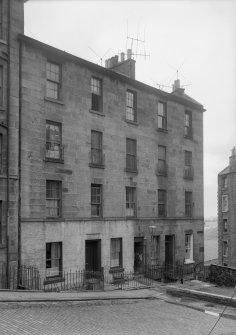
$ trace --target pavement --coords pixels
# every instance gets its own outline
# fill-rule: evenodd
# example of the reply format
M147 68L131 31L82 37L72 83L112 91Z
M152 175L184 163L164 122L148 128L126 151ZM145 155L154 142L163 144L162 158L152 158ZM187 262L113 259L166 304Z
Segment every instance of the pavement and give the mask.
M78 304L83 305L94 304L98 305L111 304L128 303L134 301L140 301L157 299L162 300L170 304L185 306L192 309L216 316L236 320L236 292L234 288L221 287L196 280L191 280L180 283L167 284L158 282L154 282L150 287L145 288L124 290L116 289L110 289L103 291L88 291L78 292L74 291L60 292L52 292L32 291L20 290L14 291L0 290L0 308L8 308L12 306L23 306L39 304Z

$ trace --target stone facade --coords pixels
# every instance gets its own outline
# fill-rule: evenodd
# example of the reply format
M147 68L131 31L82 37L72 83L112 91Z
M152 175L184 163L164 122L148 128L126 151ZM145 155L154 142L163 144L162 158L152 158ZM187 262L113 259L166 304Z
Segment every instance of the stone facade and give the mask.
M200 262L204 260L203 179L203 106L188 96L177 86L171 94L154 88L135 80L135 62L130 58L108 68L104 68L19 34L16 55L20 55L20 95L20 108L16 109L14 114L16 131L12 135L12 143L19 138L20 162L18 156L18 145L14 146L16 153L11 155L15 158L16 176L19 170L20 184L20 195L18 204L20 211L20 246L18 250L21 263L36 266L43 276L52 261L47 254L54 243L60 246L60 268L66 271L85 268L91 260L90 252L95 252L99 266L110 267L112 254L111 239L115 239L119 245L117 253L121 258L119 265L127 270L139 270L139 266L188 261ZM54 125L60 133L60 143L54 147L60 148L60 157L48 158L47 135L48 124ZM100 134L102 158L101 164L94 165L91 160L93 147L91 131ZM91 207L98 208L96 204L91 205L91 185L95 185L102 194L98 216L91 216ZM100 85L99 110L92 109L91 77ZM127 92L130 92L134 100L133 111L137 114L133 121L126 115ZM48 188L53 182L58 188L57 200L50 199ZM127 158L127 138L135 145L135 153ZM58 213L48 218L49 204L54 205L58 204ZM58 83L53 79L47 80L49 71L59 71ZM56 99L48 96L48 85L60 93ZM134 159L136 165L132 172L127 167L127 159ZM133 200L127 205L127 188L132 188ZM165 121L160 117L159 104L165 109ZM158 198L158 190L164 191L164 204ZM159 171L160 159L165 169L164 173ZM186 193L191 194L190 201L186 204ZM186 123L192 132L186 136ZM192 154L186 163L186 152ZM17 196L17 190L12 188L12 195ZM164 161L160 153L165 148ZM186 166L191 173L186 175ZM18 78L14 83L18 89ZM15 103L19 103L16 92ZM48 65L53 67L47 71ZM160 122L166 123L160 127Z
M235 147L232 151L232 154L229 159L229 166L222 171L218 176L218 261L220 265L222 265L236 268L236 152Z
M18 186L19 168L18 164L19 158L19 152L18 148L19 138L19 46L18 37L19 33L23 33L23 1L19 0L10 1L4 0L1 3L1 13L2 17L0 30L1 34L0 39L0 64L1 78L0 129L0 133L2 140L1 146L0 177L0 204L1 208L0 229L0 263L16 264L18 258L18 239L19 235L18 226L18 215L19 197Z

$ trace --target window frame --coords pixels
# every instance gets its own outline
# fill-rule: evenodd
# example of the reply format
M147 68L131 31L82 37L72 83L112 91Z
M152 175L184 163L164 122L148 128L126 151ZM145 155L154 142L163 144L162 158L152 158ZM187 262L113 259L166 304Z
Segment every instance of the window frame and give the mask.
M126 193L126 217L136 217L137 213L137 200L136 187L128 186L125 187Z
M192 151L186 150L184 152L184 178L187 179L193 179L193 156Z
M151 233L151 256L150 258L152 267L154 265L158 265L160 261L160 235L152 235Z
M62 242L60 241L56 242L46 242L46 258L45 256L46 263L45 261L46 269L46 279L60 278L62 277L63 269L63 255ZM52 275L54 274L50 274L50 270L48 275L48 269L52 269L53 268L52 266L48 267L49 261L51 266L54 261L58 261L58 274ZM52 251L52 247L53 245L57 245L59 250L59 256L54 258L53 259ZM47 257L47 252L48 254L47 247L51 246L50 247L50 258Z
M167 175L167 147L162 145L158 145L158 167L157 165L158 175L168 176ZM163 148L164 148L164 157L163 159L161 154L160 156L160 149ZM161 167L162 166L164 167Z
M222 222L223 230L224 233L228 232L228 219L224 218Z
M192 263L193 261L193 233L185 233L185 263ZM186 256L188 255L189 257Z
M193 139L193 124L192 115L192 111L188 110L185 110L184 121L184 137Z
M103 133L99 131L93 130L91 130L91 142L90 161L90 166L100 167L104 167L104 163L103 144ZM98 144L97 141L93 141L97 138L95 137L98 136Z
M4 90L3 85L4 79L3 81L4 77L3 79L4 75L4 72L3 65L0 65L0 107L2 107L3 109L4 103L4 96L3 92Z
M111 238L110 241L110 267L111 269L118 268L122 268L123 266L123 243L122 238ZM119 249L117 252L117 242L119 242ZM113 244L114 244L115 242L115 247L113 250L112 245ZM115 257L111 257L114 255L115 255ZM117 265L117 261L118 259L118 263ZM118 258L117 256L118 253Z
M64 158L64 148L62 144L62 123L49 120L46 120L46 149L45 159L49 161L62 162L63 162ZM50 126L58 127L59 133L59 140L53 139L48 138L48 132L50 136L51 133L52 135L52 129L51 131ZM48 146L53 148L58 146L58 152L59 153L58 157L50 157L48 154L47 156L47 152L51 152L53 153L57 152L56 150L50 150L49 151ZM47 128L49 125L49 133L47 130L48 128Z
M193 192L191 191L185 191L185 217L192 217L193 215Z
M158 189L158 217L161 218L165 218L167 215L167 193L166 189Z
M91 186L91 217L94 218L99 218L103 216L103 189L102 184L98 184L92 183ZM96 190L100 190L98 191L101 193L97 194L92 193ZM95 206L97 214L92 214L94 213L93 209ZM96 197L96 201L93 200L95 200L95 196ZM97 200L98 198L99 200L98 202Z
M227 189L228 187L228 175L223 175L222 178L222 187L223 189Z
M222 196L222 211L223 213L228 212L229 208L229 201L228 196L229 195L225 194L223 195ZM224 200L225 198L225 202L224 204Z
M3 163L3 135L4 134L0 133L0 174L2 173Z
M102 79L95 76L91 76L90 86L91 94L91 111L95 111L94 112L103 114L103 81ZM98 85L94 85L93 82L96 82L100 84ZM96 92L94 88L98 88L98 93ZM95 106L96 105L98 106Z
M222 251L223 257L228 257L229 252L229 248L228 241L224 240L223 243L223 247L222 245L223 249L222 247L223 250Z
M157 104L157 124L158 130L167 131L167 103L163 101L158 101ZM162 108L160 111L160 106L162 106Z
M127 122L136 123L137 123L137 92L134 91L130 89L127 89L126 92L126 108L125 119ZM129 98L132 97L132 99Z
M3 7L4 3L3 0L0 0L0 40L3 40L3 23L4 9L4 5Z
M0 200L0 245L4 244L3 243L3 202L4 201Z
M46 180L46 217L49 218L54 219L62 217L62 182L58 180ZM50 183L56 185L57 185L58 197L49 197L48 194L51 191L55 191L55 189L51 188L51 189L48 187ZM57 215L49 215L50 209L53 210L57 209ZM57 202L57 206L51 206L47 205L51 202L52 204L53 200L55 202Z
M61 100L61 92L62 74L62 66L56 62L49 60L47 60L46 65L46 98L51 99L57 101ZM50 71L48 68L48 65L58 68L58 73ZM48 75L52 73L54 73L56 77L58 74L58 79L59 80L55 79ZM49 82L50 84L54 84L54 87L56 87L56 89L52 90L52 88L48 87ZM56 97L49 94L50 91L56 92Z
M137 141L136 139L126 138L126 171L136 173L137 171Z

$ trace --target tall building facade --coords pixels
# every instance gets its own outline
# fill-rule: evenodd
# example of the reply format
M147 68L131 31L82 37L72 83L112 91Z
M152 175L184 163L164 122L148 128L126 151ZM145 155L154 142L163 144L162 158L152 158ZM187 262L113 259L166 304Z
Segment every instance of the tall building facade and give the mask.
M22 264L33 265L38 268L42 277L59 277L62 270L113 268L140 271L146 265L186 263L203 261L204 255L203 180L203 106L188 96L180 86L179 80L175 81L172 94L162 91L135 80L135 62L130 51L119 60L117 55L106 61L106 68L102 67L23 35L23 1L12 0L10 13L12 17L8 27L12 25L14 29L4 47L9 47L8 43L13 43L15 50L11 52L12 62L3 63L3 71L9 71L14 79L7 78L10 90L3 86L4 93L9 102L9 109L0 114L4 116L0 130L2 177L0 181L4 186L0 192L2 250L2 261L9 257ZM4 244L8 238L8 252L3 253Z
M14 265L18 263L19 245L18 243L20 235L18 230L19 216L18 210L20 201L19 188L19 79L19 48L18 35L23 32L24 25L23 16L23 1L18 0L12 1L1 0L0 3L0 269L6 272L7 278L9 265Z
M223 171L219 173L218 178L218 264L231 267L236 267L236 148L234 147L232 151L232 154L229 158L229 164Z

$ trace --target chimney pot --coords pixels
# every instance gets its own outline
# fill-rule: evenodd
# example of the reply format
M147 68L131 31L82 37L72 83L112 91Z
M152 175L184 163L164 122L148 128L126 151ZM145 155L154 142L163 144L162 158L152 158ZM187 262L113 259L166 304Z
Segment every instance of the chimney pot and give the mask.
M125 61L125 53L123 52L121 52L120 57L120 61L123 62Z
M114 66L118 64L118 55L115 55L114 58Z
M131 59L132 57L132 50L131 49L127 49L127 59Z

